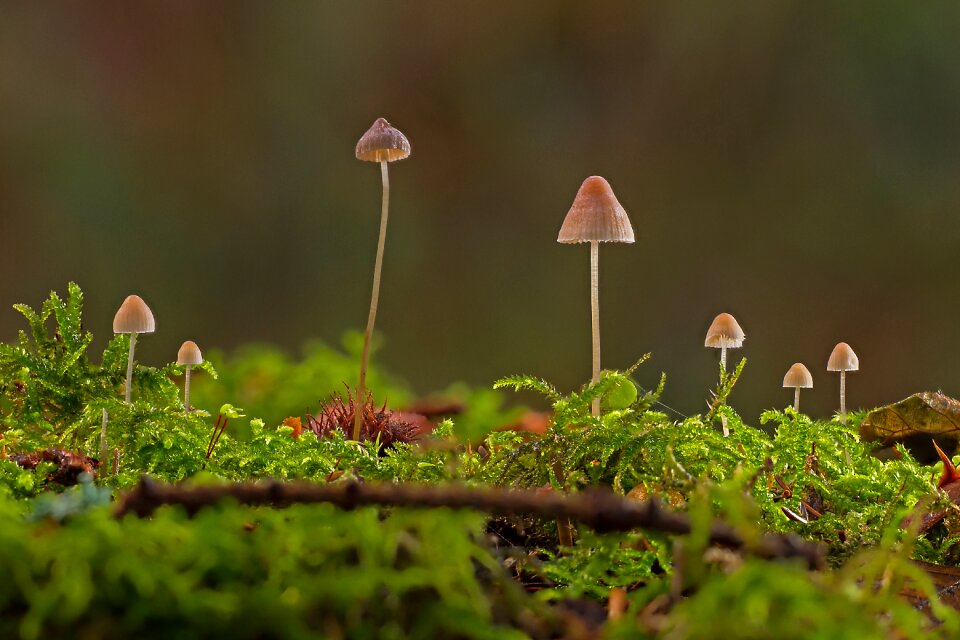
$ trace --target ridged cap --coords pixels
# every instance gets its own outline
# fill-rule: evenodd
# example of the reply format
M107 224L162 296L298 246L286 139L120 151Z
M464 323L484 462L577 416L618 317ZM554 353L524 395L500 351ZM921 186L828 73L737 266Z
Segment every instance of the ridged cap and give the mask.
M151 310L138 295L130 295L124 301L115 315L113 322L113 329L115 334L128 333L153 333L155 329L155 320Z
M391 162L407 158L411 152L410 143L404 134L390 125L388 121L383 118L378 118L369 129L365 132L356 145L355 154L357 159L365 161L380 162Z
M859 361L857 356L848 343L840 342L834 348L830 355L827 366L827 371L857 371L859 368Z
M783 388L813 388L813 383L812 376L809 370L803 364L798 362L793 364L785 375L783 381Z
M558 243L580 243L593 241L631 243L635 241L632 226L626 212L617 199L610 185L602 176L590 176L583 182L563 223L557 239Z
M719 348L740 348L745 340L745 334L736 320L730 313L721 313L715 317L708 330L704 343L706 347Z
M178 352L177 365L197 365L203 362L202 354L198 346L195 342L188 340L182 344Z

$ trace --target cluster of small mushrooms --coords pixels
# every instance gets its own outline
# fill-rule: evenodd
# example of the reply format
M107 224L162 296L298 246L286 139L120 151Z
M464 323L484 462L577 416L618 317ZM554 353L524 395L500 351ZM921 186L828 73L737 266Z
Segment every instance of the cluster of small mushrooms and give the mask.
M564 244L590 243L592 354L592 383L600 381L599 288L599 245L604 242L635 243L634 231L628 216L605 178L592 175L584 180L562 224L557 241ZM383 118L378 118L359 140L355 150L356 159L380 163L382 186L381 217L370 305L363 345L357 390L357 398L367 397L366 374L369 363L371 339L376 321L389 208L389 180L388 163L409 158L411 147L407 137ZM126 298L114 318L114 332L131 334L130 340L125 395L126 402L131 402L134 354L137 335L155 332L155 321L151 310L139 296L131 295ZM733 316L722 312L714 320L707 333L705 346L721 349L721 367L726 371L726 350L742 347L745 334ZM840 416L845 418L845 376L847 371L857 371L859 362L856 355L847 343L841 341L834 349L828 361L827 371L840 371ZM193 341L185 341L179 350L177 364L185 366L184 411L190 412L190 387L191 367L203 363L201 351ZM802 363L794 363L784 378L783 387L795 389L794 409L799 410L799 389L812 387L812 375ZM361 412L357 412L353 435L355 439L359 439ZM101 445L105 449L107 416L104 410ZM600 414L600 398L593 400L592 412L595 416ZM729 432L723 419L724 435Z
M721 313L715 317L708 330L704 346L721 349L721 365L726 370L726 349L731 348L741 348L745 339L745 334L736 319L730 313ZM859 370L859 358L847 342L840 342L835 346L828 359L827 372L840 372L840 419L846 419L846 373ZM809 369L802 363L796 362L787 371L783 380L783 388L794 388L794 410L799 411L800 388L813 388L813 380Z

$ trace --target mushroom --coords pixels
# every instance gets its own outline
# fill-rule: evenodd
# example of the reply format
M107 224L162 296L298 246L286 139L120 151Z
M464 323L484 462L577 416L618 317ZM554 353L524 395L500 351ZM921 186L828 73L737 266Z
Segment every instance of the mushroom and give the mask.
M599 291L599 242L634 243L634 232L626 212L617 199L608 182L601 176L590 176L583 182L564 220L557 239L558 243L590 243L591 278L592 340L592 383L597 383L600 379ZM592 405L592 414L597 417L600 412L600 398L595 398Z
M721 313L715 317L708 330L704 343L706 347L721 349L721 369L726 372L726 352L728 348L740 348L745 338L744 332L734 317L728 313ZM722 428L724 437L729 435L726 416L721 415Z
M810 372L804 364L798 362L793 364L784 376L783 383L783 388L794 388L795 392L794 401L794 410L799 412L800 388L813 388L813 383L812 376Z
M828 359L827 371L840 371L840 412L841 420L845 422L846 416L845 393L846 387L845 379L847 371L857 371L859 368L859 361L857 356L848 343L840 342L835 346Z
M356 145L355 155L358 160L380 162L382 181L382 195L381 218L374 273L370 307L363 345L357 397L361 399L366 396L366 374L369 358L370 343L375 323L379 294L382 264L388 219L389 189L388 163L407 158L411 152L410 143L404 134L390 125L384 118L378 118L369 129L365 132ZM361 412L357 412L352 436L355 440L359 439L362 419Z
M705 340L705 347L717 348L721 349L721 365L726 371L726 352L728 348L740 348L745 340L745 334L735 318L730 313L721 313L715 317L708 330Z
M201 364L203 360L201 352L199 348L195 342L188 340L183 343L178 352L177 365L185 365L184 405L185 414L190 412L190 393L191 371L192 366Z
M131 403L132 381L132 376L136 338L138 334L155 332L155 322L154 317L150 309L138 295L130 295L124 301L114 317L113 328L115 334L130 334L130 340L126 380L125 399L127 403Z

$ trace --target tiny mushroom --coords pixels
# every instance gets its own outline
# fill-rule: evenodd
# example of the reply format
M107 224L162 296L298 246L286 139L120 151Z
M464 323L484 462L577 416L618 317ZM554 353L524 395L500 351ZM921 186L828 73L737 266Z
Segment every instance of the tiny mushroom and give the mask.
M607 180L599 176L590 176L583 182L564 220L557 239L558 243L590 243L591 278L592 342L592 382L597 383L600 379L599 272L599 242L635 243L634 232L626 212L619 202ZM592 411L594 417L600 413L600 398L593 400Z
M810 372L804 364L797 362L792 365L785 375L783 381L783 388L792 388L795 390L794 401L794 410L799 412L800 388L813 388L813 383L812 376Z
M192 366L202 364L203 360L201 351L195 342L188 340L183 343L178 352L177 365L185 365L184 405L185 414L190 412L190 395L191 373Z
M741 348L745 339L745 334L735 318L730 313L721 313L716 316L708 329L705 340L705 347L721 349L721 363L724 370L726 370L726 352L728 348Z
M840 414L841 420L845 421L846 417L846 404L845 400L846 390L846 385L845 378L848 371L858 371L859 367L859 361L857 355L847 342L840 342L835 346L828 359L827 370L831 372L840 372Z
M128 295L115 315L113 322L113 329L115 334L130 334L130 340L126 380L125 401L130 404L132 393L132 377L136 339L138 334L155 332L155 319L150 309L138 295Z
M407 158L411 152L411 147L407 137L383 118L378 118L362 136L355 147L355 157L360 160L380 163L382 180L382 195L381 218L374 272L371 301L363 345L357 397L362 398L366 397L366 375L369 359L369 349L376 318L380 286L382 265L388 220L389 188L388 163ZM353 439L359 440L362 419L361 412L357 412L353 432Z

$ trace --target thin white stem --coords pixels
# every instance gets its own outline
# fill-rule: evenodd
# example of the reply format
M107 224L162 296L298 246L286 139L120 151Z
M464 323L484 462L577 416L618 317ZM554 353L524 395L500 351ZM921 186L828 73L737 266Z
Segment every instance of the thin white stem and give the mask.
M591 300L592 322L592 381L595 385L600 379L600 369L601 365L600 346L599 299L599 242L595 240L590 242L591 272ZM600 398L594 398L592 405L592 416L600 416Z
M722 372L726 373L726 362L727 346L721 346L721 368ZM727 422L725 415L721 414L721 420L723 436L728 438L729 434L729 430Z
M131 403L132 391L132 376L134 361L134 355L137 333L131 333L126 381L125 400L127 403Z
M795 412L799 412L800 391L800 387L796 387L795 390L794 407Z
M846 390L845 371L840 371L840 411L841 421L846 422L846 413L845 398Z
M382 184L382 198L381 219L377 251L376 256L370 308L363 346L359 382L357 390L357 403L361 406L366 400L366 372L368 367L370 343L376 319L381 278L381 273L388 219L389 189L388 164L385 160L381 164ZM358 409L355 413L353 436L354 440L359 440L363 413Z
M107 436L108 414L105 408L102 411L102 425L100 437L100 477L102 478L106 476L108 450L107 443Z
M190 394L191 372L191 365L187 364L185 371L184 402L184 409L185 413L189 413L190 409Z

